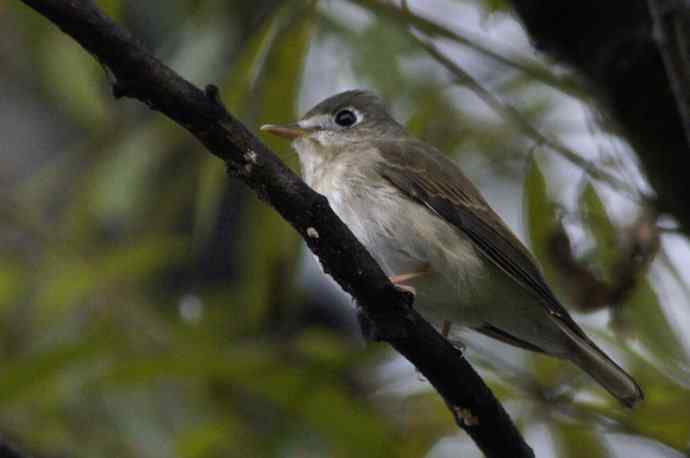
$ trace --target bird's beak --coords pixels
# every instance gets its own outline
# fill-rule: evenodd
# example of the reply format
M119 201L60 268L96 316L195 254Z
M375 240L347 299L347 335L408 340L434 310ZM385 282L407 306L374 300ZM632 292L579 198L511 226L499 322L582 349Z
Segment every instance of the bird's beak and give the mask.
M315 129L303 128L299 124L295 123L293 124L283 125L267 124L260 127L260 131L266 131L277 136L292 140L302 137Z

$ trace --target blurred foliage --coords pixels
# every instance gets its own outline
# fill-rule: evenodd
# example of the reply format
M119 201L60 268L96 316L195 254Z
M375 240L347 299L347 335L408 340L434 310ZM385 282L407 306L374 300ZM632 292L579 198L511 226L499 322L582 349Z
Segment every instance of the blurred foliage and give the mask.
M438 396L380 345L362 345L347 316L347 298L337 298L302 270L306 258L302 243L288 225L238 183L227 178L223 165L174 124L133 101L113 101L104 69L64 34L18 2L0 2L0 161L0 216L0 359L0 435L36 456L113 457L242 457L457 456L440 440L449 435L465 442ZM337 90L364 85L383 95L412 132L456 158L501 210L514 209L524 195L524 230L549 279L559 285L558 265L550 254L548 240L562 224L575 234L577 259L608 280L622 235L642 206L636 200L622 218L611 211L623 197L594 171L621 165L598 163L596 153L577 151L579 162L544 140L565 141L577 126L557 116L559 107L587 97L587 91L561 70L554 71L518 43L504 43L495 30L513 23L504 0L409 2L410 11L384 1L192 0L154 1L98 0L99 4L167 63L198 85L217 82L230 110L253 130L262 123L292 121L308 105ZM486 365L495 389L525 431L545 423L554 445L534 443L541 455L611 457L617 436L636 436L657 445L659 456L688 452L690 425L687 342L674 326L666 283L683 283L683 273L656 282L656 274L642 279L624 304L616 304L613 326L596 319L586 321L588 331L614 353L644 386L648 400L635 412L623 410L578 371L553 359L525 354L519 367L494 361ZM293 169L299 167L286 142L264 139ZM470 34L460 15L476 14L479 28ZM471 81L438 59L442 54L476 79ZM601 134L584 129L574 133L587 138ZM419 43L437 44L435 57Z

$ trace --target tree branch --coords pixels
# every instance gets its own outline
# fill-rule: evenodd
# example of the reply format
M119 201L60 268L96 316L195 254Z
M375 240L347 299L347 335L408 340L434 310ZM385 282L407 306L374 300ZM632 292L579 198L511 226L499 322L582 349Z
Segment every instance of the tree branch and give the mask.
M653 36L656 41L664 62L666 73L670 81L675 98L678 112L681 118L688 145L690 148L690 87L688 83L690 79L690 31L688 25L690 5L687 0L648 0L649 9L653 24Z
M566 93L576 96L580 96L582 91L578 84L571 78L557 75L535 59L513 52L509 53L496 50L484 44L478 37L466 30L457 32L426 18L414 14L408 6L397 7L391 2L383 0L349 0L350 2L379 13L403 24L412 27L430 37L449 40L474 51L498 63L522 73L544 84Z
M579 154L562 143L545 135L536 127L528 121L526 117L513 106L501 100L460 66L452 61L432 44L413 36L418 45L440 64L456 77L458 82L472 91L493 110L507 122L513 125L526 136L530 138L538 145L543 145L555 152L572 164L578 167L592 179L605 184L629 197L632 201L637 202L648 199L632 188L629 184L584 158Z
M532 457L533 453L501 406L479 376L458 351L417 314L411 306L411 297L393 286L371 256L333 212L324 197L314 192L222 106L216 88L211 86L203 92L179 76L152 56L125 31L102 13L92 0L22 0L29 6L53 22L99 60L112 73L114 97L132 97L161 112L189 131L214 154L224 160L230 174L241 179L298 231L309 247L319 258L325 270L348 292L355 298L379 339L387 342L418 368L448 403L458 425L470 435L482 451L489 457Z
M25 455L12 446L6 443L0 443L0 458L25 458Z
M554 231L547 237L547 246L552 265L570 299L570 305L579 312L590 313L606 307L616 308L621 306L629 298L646 274L651 263L657 254L660 246L659 233L656 220L652 215L644 214L634 224L626 230L620 232L620 241L616 260L610 268L610 280L607 281L576 257L572 247L570 237L561 223L555 224Z
M596 86L600 101L635 148L645 173L657 194L655 204L660 213L668 212L676 218L685 234L690 235L690 182L684 172L690 165L687 117L683 113L688 110L690 79L687 50L690 45L690 7L687 0L672 1L649 0L583 0L571 2L546 2L539 0L509 0L527 29L536 47L572 66ZM661 22L655 25L650 13L651 5ZM662 27L663 36L659 36L658 27ZM665 11L661 4L670 6ZM662 50L669 54L666 60Z

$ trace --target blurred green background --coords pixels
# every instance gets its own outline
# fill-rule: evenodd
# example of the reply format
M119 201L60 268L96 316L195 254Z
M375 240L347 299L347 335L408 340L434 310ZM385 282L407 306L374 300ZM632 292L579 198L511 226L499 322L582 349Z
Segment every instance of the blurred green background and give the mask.
M443 402L410 366L381 344L363 344L347 297L324 276L293 230L238 182L228 178L222 164L179 127L133 100L114 101L104 69L58 29L16 0L0 2L0 437L36 457L421 457L480 456L474 445L454 424ZM470 361L479 367L540 457L688 456L690 435L689 249L686 239L673 231L673 221L657 221L643 197L649 190L626 143L601 123L589 93L571 73L535 55L522 29L501 0L424 0L408 2L412 15L398 3L369 0L282 1L278 0L101 0L96 2L173 69L199 86L217 83L230 110L255 132L261 123L290 121L319 100L341 90L362 86L380 93L410 130L454 157L541 261L561 296L588 332L634 375L644 388L648 399L635 411L625 411L575 368L468 334L461 335ZM261 137L295 170L299 166L287 143Z

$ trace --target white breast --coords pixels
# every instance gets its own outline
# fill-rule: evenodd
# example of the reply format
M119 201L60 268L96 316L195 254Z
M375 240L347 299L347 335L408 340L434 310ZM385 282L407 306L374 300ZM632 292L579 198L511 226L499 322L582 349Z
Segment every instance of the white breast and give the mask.
M483 260L479 257L472 244L458 230L439 218L424 207L402 196L399 191L376 175L373 170L363 168L362 163L372 164L371 157L364 161L362 155L378 155L378 151L341 152L337 160L325 162L310 149L299 148L305 181L314 189L327 197L332 208L358 239L370 252L389 276L418 271L427 266L431 267L433 274L408 283L417 289L417 307L430 319L449 319L449 315L455 316L452 321L463 321L470 324L474 321L470 310L462 310L463 302L474 308L481 305L476 296L483 271Z

